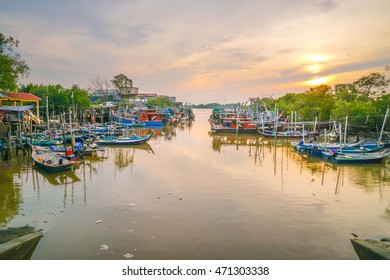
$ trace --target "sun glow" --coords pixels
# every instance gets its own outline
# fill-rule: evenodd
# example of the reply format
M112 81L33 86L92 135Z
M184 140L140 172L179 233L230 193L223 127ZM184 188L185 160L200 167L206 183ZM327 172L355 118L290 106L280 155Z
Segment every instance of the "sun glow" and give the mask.
M318 78L317 78L307 81L306 84L311 85L316 85L314 86L325 84L329 81L330 78L328 77L320 77Z
M314 73L314 74L319 72L323 67L322 66L317 64L312 64L314 65L310 65L306 68L311 72Z
M306 69L307 70L312 73L315 74L319 73L322 69L323 69L324 65L328 59L325 55L314 54L312 55L307 55L301 59L301 62Z
M328 58L324 55L310 55L306 57L306 60L313 62L325 62L327 59Z

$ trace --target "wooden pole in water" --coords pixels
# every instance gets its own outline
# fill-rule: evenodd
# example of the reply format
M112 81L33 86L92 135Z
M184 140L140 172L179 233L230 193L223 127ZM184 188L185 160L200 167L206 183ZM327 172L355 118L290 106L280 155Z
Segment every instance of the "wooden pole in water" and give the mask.
M339 125L339 136L340 150L340 155L342 152L342 135L341 122Z
M11 144L12 138L12 134L11 136L12 132L11 125L10 117L7 113L8 130L8 140L7 153L6 158L7 156L7 160L11 160L11 152L12 148Z
M344 146L346 143L346 138L347 132L348 120L348 116L346 116L345 124L344 137Z
M33 145L33 141L32 138L33 134L32 125L32 119L33 118L29 117L29 122L30 136L30 144Z
M325 127L324 132L324 142L325 152L327 152L327 143L326 140L327 142L326 134L327 132Z
M382 126L381 130L380 135L377 146L379 146L382 138L383 131L385 126L386 120L388 116L389 111L389 107L386 112L384 120Z
M65 154L65 158L67 155L67 148L66 143L65 128L65 113L63 113L62 127L63 139L63 143Z
M236 122L236 135L238 133L239 123L239 108L237 109Z

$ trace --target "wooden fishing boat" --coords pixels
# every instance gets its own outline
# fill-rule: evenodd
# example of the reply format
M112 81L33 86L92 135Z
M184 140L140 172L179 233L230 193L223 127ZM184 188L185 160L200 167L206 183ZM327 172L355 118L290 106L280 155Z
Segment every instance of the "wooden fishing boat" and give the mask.
M216 133L257 133L257 126L255 123L251 122L240 122L238 126L235 122L228 122L223 124L211 124L211 132Z
M40 231L36 231L32 228L28 226L16 228L9 228L4 230L0 230L0 260L20 260L29 259L29 258L43 235Z
M385 150L380 152L362 153L348 153L333 151L326 152L322 152L323 157L330 160L335 163L356 164L375 163L379 163L383 161L390 155L390 151L389 150Z
M86 143L82 148L80 151L84 156L90 156L95 155L99 152L104 152L105 150L104 148L100 147L95 143Z
M379 240L373 239L351 238L350 240L353 246L356 253L361 260L390 260L390 238L383 238Z
M291 143L294 147L294 148L300 152L306 152L312 156L316 156L320 157L322 156L322 152L326 152L330 151L335 152L342 152L350 154L353 153L368 153L377 152L381 150L386 147L383 145L371 146L367 146L356 143L345 144L345 145L334 144L312 143L314 144L306 143L307 144L301 143Z
M39 167L51 173L60 172L72 169L72 168L75 164L79 164L79 161L67 159L64 154L53 152L42 152L37 150L33 150L31 156L34 162L34 166Z
M162 126L168 122L168 120L165 113L154 109L141 109L140 111L130 117L114 116L113 117L114 122L118 123L122 125L131 126Z
M127 137L107 138L101 138L96 140L97 145L137 145L142 144L147 142L152 138L153 134L149 134L145 136L138 136L134 135Z
M275 138L273 137L280 138L286 138L293 139L306 137L313 136L316 134L314 132L310 132L306 131L303 133L300 131L290 131L278 132L260 129L259 127L258 132L258 133L264 137L269 138Z

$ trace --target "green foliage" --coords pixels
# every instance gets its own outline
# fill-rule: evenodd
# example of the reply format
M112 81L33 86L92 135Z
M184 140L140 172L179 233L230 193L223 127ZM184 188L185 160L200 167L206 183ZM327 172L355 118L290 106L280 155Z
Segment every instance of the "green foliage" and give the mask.
M159 97L147 100L147 107L150 108L164 109L165 108L172 108L174 104L174 102L167 97L166 96L162 97Z
M46 97L48 97L48 105L50 113L54 112L56 114L69 111L69 109L73 109L73 105L76 110L82 110L86 109L90 107L90 101L88 97L88 93L85 89L80 89L78 85L74 85L70 88L67 89L60 85L35 85L31 83L27 85L23 85L19 90L23 92L28 92L33 94L43 99L40 103L42 107L46 107ZM41 109L41 112L45 114L45 110Z
M338 99L344 100L348 102L351 102L357 98L358 93L356 88L354 84L338 84L336 85L335 86L335 97Z
M133 81L123 74L119 74L113 77L115 78L112 80L111 81L114 86L118 91L120 94L124 94L125 93L132 87L133 83Z
M390 79L386 79L385 76L378 73L372 73L367 76L363 76L358 80L354 82L354 86L356 87L358 95L358 99L364 101L369 101L370 99L374 99L379 97L385 93L385 89L389 86L390 82Z
M19 41L12 37L7 37L2 33L0 33L0 90L7 91L13 91L17 89L17 85L20 78L29 74L29 68L25 62L20 58L20 54L14 53L13 49L18 47Z

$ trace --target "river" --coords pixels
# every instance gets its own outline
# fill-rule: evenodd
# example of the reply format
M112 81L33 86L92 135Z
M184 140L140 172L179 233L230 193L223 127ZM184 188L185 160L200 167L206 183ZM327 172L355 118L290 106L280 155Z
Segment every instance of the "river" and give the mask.
M111 147L98 158L88 158L74 170L56 174L47 174L32 166L29 156L13 156L12 161L0 161L0 227L14 227L29 225L41 230L44 235L30 257L35 260L120 260L124 259L143 260L249 260L358 260L349 239L353 233L365 238L381 238L390 234L390 178L389 165L379 164L349 166L332 164L321 159L309 158L296 153L286 141L275 141L249 135L212 135L207 120L212 110L196 109L194 122L172 128L154 129L154 135L149 144L138 147ZM142 129L140 133L147 133L148 129Z

